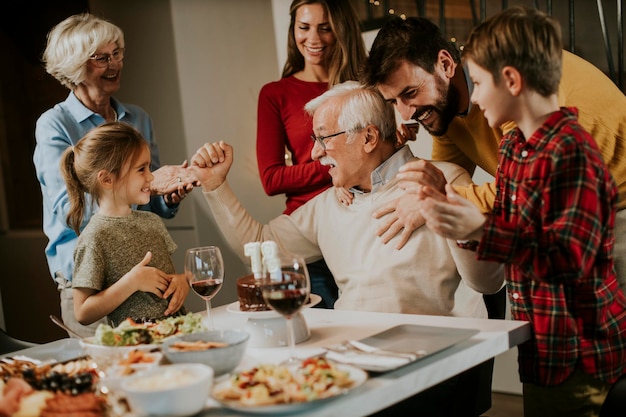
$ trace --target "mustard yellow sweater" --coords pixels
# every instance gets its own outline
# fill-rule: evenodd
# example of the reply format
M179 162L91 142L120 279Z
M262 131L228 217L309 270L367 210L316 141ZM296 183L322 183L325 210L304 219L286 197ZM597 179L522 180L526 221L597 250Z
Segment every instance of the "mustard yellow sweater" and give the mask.
M619 193L618 210L626 208L626 97L608 77L592 64L571 53L564 51L562 77L559 87L558 96L560 106L576 107L579 112L579 122L595 139L606 163L618 186ZM491 129L478 106L473 106L468 115L464 117L456 117L450 126L445 136L434 137L432 156L433 160L443 160L459 164L472 174L477 165L495 177L499 145L503 132L513 128L513 124L504 125L499 129ZM485 212L489 212L493 206L495 191L493 182L478 186L456 187L459 193L480 207Z

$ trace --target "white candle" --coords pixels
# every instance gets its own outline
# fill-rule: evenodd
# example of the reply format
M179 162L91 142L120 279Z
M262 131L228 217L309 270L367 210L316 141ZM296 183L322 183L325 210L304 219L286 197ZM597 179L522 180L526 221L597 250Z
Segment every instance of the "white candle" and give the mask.
M281 275L281 267L280 262L278 256L278 249L277 244L273 241L266 241L261 244L261 251L263 255L263 262L267 271L269 274L271 279L275 280L280 279Z
M244 245L244 251L245 255L251 257L251 268L255 278L262 278L262 267L261 246L261 242L249 242Z

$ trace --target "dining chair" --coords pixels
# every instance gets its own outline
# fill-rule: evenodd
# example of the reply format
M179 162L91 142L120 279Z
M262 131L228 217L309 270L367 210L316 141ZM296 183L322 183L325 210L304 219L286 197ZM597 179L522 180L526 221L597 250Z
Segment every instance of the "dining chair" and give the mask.
M600 410L599 417L623 417L626 409L626 375L622 375L612 386Z
M35 346L38 344L17 339L9 335L4 329L0 328L0 355L2 355L24 349Z

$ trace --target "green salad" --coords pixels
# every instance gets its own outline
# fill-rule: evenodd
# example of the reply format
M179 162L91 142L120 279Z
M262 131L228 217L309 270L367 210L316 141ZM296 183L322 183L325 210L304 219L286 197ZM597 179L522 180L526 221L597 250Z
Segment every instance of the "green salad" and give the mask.
M100 324L96 330L94 339L94 343L107 346L132 346L142 344L157 344L162 342L165 338L176 335L198 332L207 330L202 321L202 315L195 313L187 313L189 314L174 317L170 317L152 322L144 323L138 323L129 318L125 320L115 328L105 324Z

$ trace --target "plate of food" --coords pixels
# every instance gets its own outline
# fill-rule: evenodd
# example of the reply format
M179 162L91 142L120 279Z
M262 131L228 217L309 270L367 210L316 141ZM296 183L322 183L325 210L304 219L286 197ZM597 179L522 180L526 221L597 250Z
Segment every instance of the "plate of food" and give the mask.
M0 359L0 391L3 395L4 404L9 410L13 409L15 416L64 415L81 415L106 416L106 398L97 391L99 376L91 359L85 356L67 360L57 361L49 357L44 360L32 358L26 355L46 357L36 346L22 351L17 355Z
M267 310L257 311L246 311L241 309L239 300L232 303L227 306L227 311L231 313L241 314L246 315L253 318L272 318L283 317L278 313L270 308L272 307L267 307ZM308 302L304 306L304 308L309 308L315 306L321 302L321 297L316 294L310 294Z
M246 413L271 415L295 412L324 403L339 396L344 395L361 385L367 380L367 373L359 368L348 365L332 363L323 357L316 357L307 359L299 363L292 365L261 364L250 369L235 373L225 380L215 385L211 395L223 406L230 409Z

